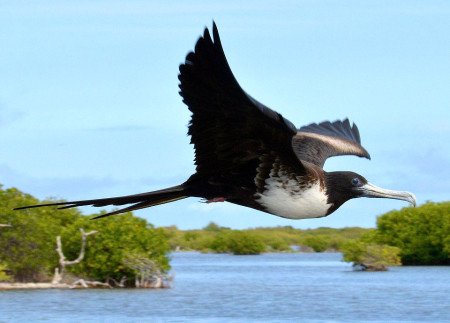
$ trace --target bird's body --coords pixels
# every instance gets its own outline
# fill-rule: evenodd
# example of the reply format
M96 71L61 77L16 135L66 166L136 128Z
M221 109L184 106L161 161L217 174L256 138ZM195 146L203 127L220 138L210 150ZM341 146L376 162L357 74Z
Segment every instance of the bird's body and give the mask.
M368 153L361 145L359 131L355 124L351 125L348 120L313 124L298 129L280 114L270 109L249 96L240 86L234 77L225 57L216 25L213 24L213 40L207 28L197 42L195 50L187 55L185 63L180 65L180 95L192 114L188 132L195 149L196 172L183 184L158 191L126 196L101 199L55 203L24 207L22 208L56 205L66 208L88 205L99 207L110 205L133 205L101 216L116 214L179 200L188 197L200 197L211 203L225 201L252 208L286 218L295 219L315 218L329 215L349 199L362 196L395 198L405 200L415 204L415 198L411 193L390 191L378 188L369 183L360 175L350 172L325 172L322 167L328 157L343 155L354 155L371 159Z
M325 188L321 185L320 181L311 182L306 185L302 183L301 178L299 180L281 176L270 178L266 181L266 188L263 193L257 193L258 203L262 205L269 213L275 214L281 217L293 219L299 219L314 218L326 216L331 205L328 201L328 197Z

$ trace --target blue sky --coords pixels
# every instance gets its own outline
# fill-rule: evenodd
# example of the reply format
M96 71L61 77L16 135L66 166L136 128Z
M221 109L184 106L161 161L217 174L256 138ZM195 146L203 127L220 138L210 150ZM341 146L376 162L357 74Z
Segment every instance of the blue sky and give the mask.
M442 1L259 1L1 1L0 9L0 141L2 148L0 163L0 183L7 187L16 187L39 198L53 197L71 200L117 196L154 190L181 183L193 172L193 149L186 134L190 114L178 95L178 67L205 27L216 21L228 61L241 86L256 99L281 113L299 127L305 124L348 117L359 126L363 145L372 155L372 161L353 157L338 157L327 160L325 170L355 170L380 187L414 192L419 202L449 200L450 194L450 2ZM176 225L181 229L201 228L211 221L234 228L285 225L301 228L358 226L374 227L377 215L407 206L405 202L379 199L359 199L348 202L329 217L309 220L288 220L227 203L203 204L197 199L190 199L134 212L157 226ZM87 214L97 211L93 208L83 208Z

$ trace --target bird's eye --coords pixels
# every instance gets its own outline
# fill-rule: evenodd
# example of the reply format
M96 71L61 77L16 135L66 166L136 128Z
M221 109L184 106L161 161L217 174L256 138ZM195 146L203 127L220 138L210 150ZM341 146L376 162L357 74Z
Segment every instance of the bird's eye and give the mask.
M361 182L359 178L353 178L351 181L352 185L357 186L358 186L362 183Z

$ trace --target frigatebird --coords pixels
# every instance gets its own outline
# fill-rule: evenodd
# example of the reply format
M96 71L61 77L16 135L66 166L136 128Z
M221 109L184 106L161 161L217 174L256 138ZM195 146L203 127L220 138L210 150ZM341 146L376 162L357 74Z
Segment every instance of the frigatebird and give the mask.
M370 159L369 153L362 147L358 128L347 119L342 121L314 123L298 129L279 113L265 106L253 98L240 87L229 66L223 50L216 24L213 21L212 38L207 27L197 42L194 51L188 53L184 63L179 66L179 92L192 114L188 129L195 152L196 172L180 185L156 191L119 197L52 203L22 207L17 209L57 205L61 209L90 205L95 207L133 205L96 217L103 217L171 202L189 197L199 197L210 203L226 201L289 219L317 218L329 215L350 199L361 197L389 198L408 201L415 206L416 202L413 193L382 189L370 183L361 175L349 171L327 172L322 169L327 158L342 155L354 155Z

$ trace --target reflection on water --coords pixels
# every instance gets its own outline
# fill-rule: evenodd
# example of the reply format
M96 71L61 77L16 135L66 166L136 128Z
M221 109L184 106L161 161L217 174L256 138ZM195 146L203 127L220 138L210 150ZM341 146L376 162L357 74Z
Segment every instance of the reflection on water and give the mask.
M337 253L319 254L266 254L258 256L241 256L189 253L177 253L172 255L172 263L175 279L173 288L162 290L38 290L0 291L0 322L78 322L222 322L226 321L239 322L449 322L450 312L450 297L448 291L450 284L450 269L446 267L395 267L387 272L352 272L349 264L341 262L341 255Z

